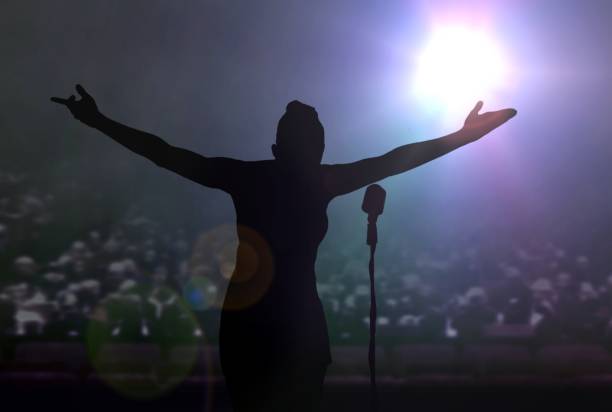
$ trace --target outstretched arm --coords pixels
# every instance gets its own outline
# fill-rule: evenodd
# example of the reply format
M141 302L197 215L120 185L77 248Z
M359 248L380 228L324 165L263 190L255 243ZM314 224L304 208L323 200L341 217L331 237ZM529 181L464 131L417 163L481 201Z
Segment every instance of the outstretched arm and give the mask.
M188 150L176 147L169 144L162 139L152 134L129 127L113 120L100 113L94 99L85 90L82 86L77 85L76 89L82 99L77 100L73 94L67 99L52 97L52 101L66 106L75 118L89 126L97 129L128 149L150 160L157 165L170 170L189 179L209 187L226 189L233 176L238 160L223 158L208 158Z
M329 166L326 182L329 190L334 196L345 194L387 177L407 171L428 162L471 142L475 141L501 125L517 114L515 109L507 109L480 114L478 113L482 107L482 102L478 102L466 119L463 128L458 131L445 136L434 139L401 146L381 156L364 159L353 163L333 165Z

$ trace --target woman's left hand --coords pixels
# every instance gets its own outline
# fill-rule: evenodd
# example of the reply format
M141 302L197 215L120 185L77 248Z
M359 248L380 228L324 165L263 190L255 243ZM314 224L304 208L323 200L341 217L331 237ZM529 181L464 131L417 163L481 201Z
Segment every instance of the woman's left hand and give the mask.
M492 131L506 122L517 114L516 110L512 108L509 108L491 112L487 112L480 114L478 113L481 109L483 105L483 101L478 101L466 119L462 131L466 132L469 136L476 140Z

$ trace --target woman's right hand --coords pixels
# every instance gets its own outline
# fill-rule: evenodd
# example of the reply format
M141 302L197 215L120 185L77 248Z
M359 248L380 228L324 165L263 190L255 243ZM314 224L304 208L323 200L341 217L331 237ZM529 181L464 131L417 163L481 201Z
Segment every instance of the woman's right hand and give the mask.
M89 95L81 85L77 84L76 89L82 99L76 100L75 96L71 95L68 99L57 97L51 97L51 101L66 106L75 118L92 127L96 121L101 116L95 101L91 95Z

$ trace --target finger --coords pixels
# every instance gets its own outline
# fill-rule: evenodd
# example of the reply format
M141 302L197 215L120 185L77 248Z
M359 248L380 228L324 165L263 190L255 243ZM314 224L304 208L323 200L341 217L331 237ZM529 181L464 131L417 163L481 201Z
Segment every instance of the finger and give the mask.
M67 99L56 97L51 97L50 100L54 102L59 104L66 105L68 104L69 100Z
M491 113L491 115L496 115L508 120L515 116L518 112L514 109L510 108L508 109L504 109L497 111L484 113L483 115L487 115Z
M79 84L77 84L76 87L76 89L79 94L82 98L91 98L91 97L87 91Z
M514 109L504 109L499 111L487 112L479 115L479 120L483 122L489 122L498 126L506 122L516 115L517 111Z
M483 105L483 101L478 101L470 113L470 116L474 116L478 115L478 113L481 109Z
M72 103L76 102L76 98L75 95L70 95L69 100L68 98L68 103Z

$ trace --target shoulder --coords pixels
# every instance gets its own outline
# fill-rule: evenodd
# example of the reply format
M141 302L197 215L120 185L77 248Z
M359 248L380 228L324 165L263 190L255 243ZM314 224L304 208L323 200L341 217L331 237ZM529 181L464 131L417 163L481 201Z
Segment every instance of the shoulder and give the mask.
M224 175L224 185L223 189L230 193L237 192L241 192L250 188L267 175L267 171L273 167L273 160L252 161L248 161L224 158L215 158L223 165L217 169L218 173Z
M217 169L222 170L230 171L239 173L242 172L252 172L256 170L260 170L268 167L267 163L272 161L247 161L224 157L207 157L205 163L209 166Z
M239 173L245 177L253 176L273 169L276 163L272 160L246 161L241 160L237 160L230 166L238 173Z
M266 159L268 160L248 161L243 162L248 165L248 167L252 168L253 169L260 169L271 168L275 167L276 163L276 161L272 159Z
M223 159L230 162L234 165L238 167L253 168L251 169L259 168L268 167L272 166L275 162L274 160L265 160L249 161L230 158L212 158L215 159Z
M321 164L320 171L321 175L325 178L325 177L329 178L337 176L348 169L347 164Z

